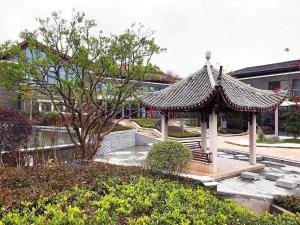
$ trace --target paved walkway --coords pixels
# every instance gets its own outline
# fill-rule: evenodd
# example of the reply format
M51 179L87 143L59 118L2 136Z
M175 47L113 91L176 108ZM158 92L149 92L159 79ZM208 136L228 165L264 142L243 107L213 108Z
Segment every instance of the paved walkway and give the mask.
M300 161L300 149L282 148L261 147L257 147L257 154L260 154L273 157L281 158L289 160ZM233 142L238 140L246 143L248 139L248 135L244 135L242 136L234 136L228 137L222 136L218 136L218 149L228 149L241 151L245 152L249 152L249 148L247 147L234 145L232 144L226 143L226 141Z

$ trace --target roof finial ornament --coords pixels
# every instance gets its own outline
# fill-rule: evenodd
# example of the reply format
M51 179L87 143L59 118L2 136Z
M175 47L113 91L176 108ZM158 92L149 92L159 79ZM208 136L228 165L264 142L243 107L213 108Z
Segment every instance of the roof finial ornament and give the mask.
M211 57L211 52L210 51L206 51L205 54L205 55L207 62L209 62Z
M218 86L220 83L222 78L222 74L223 66L220 66L219 73L217 79Z

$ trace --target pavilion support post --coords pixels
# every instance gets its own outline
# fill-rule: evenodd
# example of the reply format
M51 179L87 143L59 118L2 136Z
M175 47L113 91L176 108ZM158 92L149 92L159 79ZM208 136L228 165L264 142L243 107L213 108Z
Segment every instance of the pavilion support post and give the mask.
M275 116L274 120L275 124L275 136L277 136L278 138L279 134L279 110L278 106L277 106L274 113L275 115L273 116Z
M248 131L249 129L249 148L250 164L255 165L256 163L256 114L253 112L250 117L249 126Z
M207 149L207 121L203 118L202 117L201 124L201 147L203 151L206 151Z
M214 173L218 172L217 171L218 166L217 157L217 115L215 109L213 108L211 113L209 116L209 150L212 154L213 172Z
M167 113L161 113L161 129L162 137L162 141L166 141L168 137L168 124L167 117Z

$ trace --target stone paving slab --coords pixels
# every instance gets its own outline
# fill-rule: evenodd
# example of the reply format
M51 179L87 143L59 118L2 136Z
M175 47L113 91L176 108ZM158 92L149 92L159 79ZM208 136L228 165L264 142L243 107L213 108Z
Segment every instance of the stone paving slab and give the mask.
M281 178L284 178L284 176L285 175L276 173L272 172L274 173L266 173L265 175L265 179L273 181L275 181Z
M241 177L246 179L253 180L259 180L260 179L259 174L250 172L242 172L241 175Z
M276 186L277 186L289 189L293 189L297 187L297 182L293 180L286 179L280 178L282 179L278 179L276 182Z

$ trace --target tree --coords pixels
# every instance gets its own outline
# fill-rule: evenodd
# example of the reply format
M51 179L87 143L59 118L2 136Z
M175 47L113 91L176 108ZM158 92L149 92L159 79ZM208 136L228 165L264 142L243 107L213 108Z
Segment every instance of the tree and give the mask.
M286 128L287 132L292 133L294 138L296 138L299 136L300 132L300 111L298 106L297 104L295 105L290 107L290 110L284 115L286 119Z
M116 116L128 100L137 99L140 94L139 89L139 84L144 78L145 74L150 73L154 68L150 63L152 56L166 50L155 44L152 31L145 31L142 25L134 25L119 35L104 36L100 31L98 35L94 35L95 21L86 19L83 13L74 13L70 22L62 18L62 14L54 12L50 18L38 19L39 29L32 32L25 31L19 36L26 42L27 52L22 51L16 47L16 43L9 43L9 47L5 46L4 50L12 49L13 56L17 56L18 60L16 64L8 61L1 61L5 65L1 72L9 78L14 72L14 86L18 85L20 90L24 89L28 92L28 87L42 98L50 99L55 109L66 121L70 121L66 126L69 135L76 147L81 149L81 159L87 159L92 160L104 137L113 130L118 121L108 130L103 129L108 122L115 120ZM72 137L71 130L75 130L77 139Z
M4 166L2 158L3 154L9 152L7 153L12 153L16 151L20 146L26 147L32 132L32 128L30 122L28 121L21 115L18 112L14 111L4 108L0 108L0 166Z

